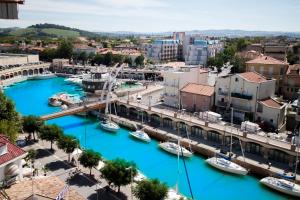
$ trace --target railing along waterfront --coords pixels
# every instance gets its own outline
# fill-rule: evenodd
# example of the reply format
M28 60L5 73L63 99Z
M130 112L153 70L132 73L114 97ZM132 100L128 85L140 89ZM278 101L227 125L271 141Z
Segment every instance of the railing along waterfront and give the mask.
M269 136L264 136L252 133L244 132L246 133L245 135L243 131L240 130L240 126L232 126L229 124L225 122L220 123L206 122L192 115L183 114L179 114L175 111L151 107L151 112L153 112L157 114L162 117L162 115L169 117L178 119L186 123L193 123L196 125L205 126L207 123L207 127L210 128L214 129L217 131L222 132L226 132L227 134L231 134L234 136L244 137L244 138L252 140L258 143L262 143L276 147L282 148L288 151L291 151L296 152L296 151L300 152L299 148L298 150L292 148L292 144L290 142L268 137ZM149 106L138 103L133 102L129 102L122 100L118 100L119 102L142 109L147 110L149 110Z

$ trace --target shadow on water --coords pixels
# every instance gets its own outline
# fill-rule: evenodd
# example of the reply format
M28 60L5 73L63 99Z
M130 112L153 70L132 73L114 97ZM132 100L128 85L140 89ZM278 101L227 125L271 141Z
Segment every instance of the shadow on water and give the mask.
M89 120L87 120L87 121L75 123L69 124L61 127L65 130L71 129L84 126L94 124L94 122Z

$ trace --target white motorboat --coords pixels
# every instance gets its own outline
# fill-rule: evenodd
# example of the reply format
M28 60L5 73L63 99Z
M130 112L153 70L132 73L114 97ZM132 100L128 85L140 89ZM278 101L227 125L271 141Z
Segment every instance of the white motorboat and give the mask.
M119 130L119 126L115 123L109 120L105 120L100 122L100 127L105 130L111 132L115 132Z
M137 139L141 140L145 142L150 142L151 140L151 139L148 135L148 134L143 131L140 130L136 130L138 131L130 132L130 134L131 136Z
M56 76L54 73L46 71L47 72L45 72L41 74L35 75L28 77L29 79L36 80L41 80L46 79L55 78Z
M260 182L265 185L273 189L286 194L297 197L300 197L300 185L287 180L273 177L266 177L262 179L261 178Z
M213 157L206 160L206 162L210 165L218 169L226 172L235 174L240 175L245 175L249 172L246 169L239 165L229 160L227 160L224 158L217 157Z
M55 95L51 97L50 97L48 101L48 104L55 107L58 107L62 105L62 104L61 100L60 102L57 96Z
M186 157L190 157L194 154L193 153L186 149L187 148L181 147L180 146L180 145L170 142L162 142L164 143L160 143L159 146L164 150L172 154Z
M164 200L186 200L187 198L183 196L182 195L177 193L176 190L172 189L169 189L167 195L166 199Z
M65 104L61 105L61 107L62 110L67 110L68 108L69 107Z

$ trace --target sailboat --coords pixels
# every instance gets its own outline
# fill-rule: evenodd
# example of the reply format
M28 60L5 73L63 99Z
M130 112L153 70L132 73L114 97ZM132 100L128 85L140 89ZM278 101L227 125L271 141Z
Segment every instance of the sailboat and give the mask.
M142 130L135 130L137 131L130 132L130 135L135 138L144 142L151 142L151 138L149 137L147 133L146 133ZM142 114L141 127L143 124L143 112Z
M279 174L280 178L272 177L271 176L261 179L260 182L261 183L266 186L270 188L283 193L286 194L297 197L300 197L300 185L295 183L297 171L298 164L299 162L298 156L298 152L297 150L296 163L295 170L294 174L296 174L294 176L290 176Z
M215 156L206 160L207 163L212 166L220 170L230 173L238 175L246 175L248 172L245 168L231 161L232 149L232 134L231 132L230 148L229 157L220 153L215 155ZM233 121L233 110L232 108L232 112L231 125Z
M111 72L107 82L105 82L103 90L104 91L106 87L107 83L109 84L107 94L106 101L105 116L104 120L100 121L99 126L103 129L110 132L117 132L120 128L118 125L111 120L111 116L109 115L108 106L111 96L111 92L114 80L115 80L117 75L119 71L122 66L118 69L117 69L115 74L113 75L111 75ZM101 102L103 98L103 97L101 94ZM114 69L118 66L116 65L115 65ZM110 111L111 113L111 108ZM102 93L103 95L103 92ZM110 117L107 117L108 116Z

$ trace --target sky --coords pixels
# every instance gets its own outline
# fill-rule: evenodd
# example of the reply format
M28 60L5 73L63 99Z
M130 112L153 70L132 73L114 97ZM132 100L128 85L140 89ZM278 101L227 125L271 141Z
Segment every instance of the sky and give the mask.
M123 31L146 32L180 31L218 29L234 29L262 31L275 31L296 32L300 32L300 0L26 0L24 5L19 6L19 20L0 20L0 27L25 27L39 23L52 23L92 31Z

